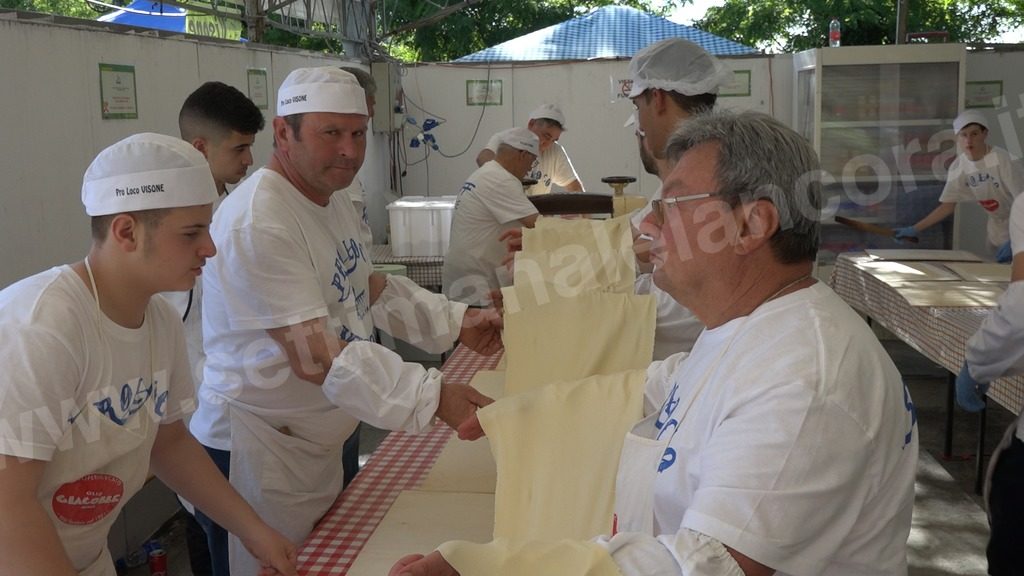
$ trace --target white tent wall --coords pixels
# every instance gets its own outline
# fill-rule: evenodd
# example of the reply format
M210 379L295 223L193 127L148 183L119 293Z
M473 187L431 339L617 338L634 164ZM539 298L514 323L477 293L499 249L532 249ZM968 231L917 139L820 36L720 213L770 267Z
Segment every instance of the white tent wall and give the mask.
M586 190L606 194L611 189L600 181L603 176L626 175L638 177L638 183L627 188L628 193L651 196L658 187L657 179L643 173L632 128L622 127L634 109L628 99L614 99L612 81L626 78L627 60L600 61L510 65L458 65L436 64L410 67L402 80L407 98L407 112L421 127L425 117L443 118L448 121L432 131L443 154L453 155L466 151L454 158L447 158L433 150L423 162L425 147L409 148L409 142L419 130L407 124L403 143L408 163L402 189L405 195L439 195L456 194L467 176L476 168L475 157L493 133L515 125L525 126L530 112L542 103L553 103L563 108L569 129L559 140L567 150ZM767 56L722 59L734 70L749 70L751 74L751 92L749 96L721 97L720 106L772 112L772 85L769 72L781 68L784 90L791 95L791 57L784 55L785 62L771 62ZM502 103L494 106L474 106L466 104L466 81L502 79ZM791 113L788 105L774 107L788 117ZM775 87L780 85L777 73ZM479 130L474 133L479 119Z
M268 161L272 148L271 123L276 89L291 70L303 66L350 64L340 58L300 51L275 51L263 46L236 45L185 38L161 38L17 20L0 20L0 53L5 55L0 64L0 163L0 243L4 248L0 263L0 288L42 269L81 258L89 246L89 221L80 202L81 177L94 156L105 147L130 134L147 131L178 135L177 114L186 96L204 81L219 80L248 93L247 68L266 68L270 109L264 111L267 126L257 137L253 152L256 168ZM130 120L103 120L100 108L99 63L135 66L139 119ZM387 173L386 138L371 133L362 178L368 190L382 187L375 179Z

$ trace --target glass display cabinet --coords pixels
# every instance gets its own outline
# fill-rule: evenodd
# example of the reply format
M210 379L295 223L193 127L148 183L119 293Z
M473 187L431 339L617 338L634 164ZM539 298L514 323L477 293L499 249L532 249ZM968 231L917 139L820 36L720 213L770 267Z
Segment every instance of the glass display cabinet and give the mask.
M956 154L956 140L950 125L964 104L965 46L957 44L886 45L812 49L794 55L796 85L794 110L795 128L813 144L821 159L826 204L819 264L830 264L839 252L869 248L903 247L884 236L859 231L834 223L835 214L888 228L913 224L936 206L949 166ZM950 220L926 230L916 248L951 248L954 223Z

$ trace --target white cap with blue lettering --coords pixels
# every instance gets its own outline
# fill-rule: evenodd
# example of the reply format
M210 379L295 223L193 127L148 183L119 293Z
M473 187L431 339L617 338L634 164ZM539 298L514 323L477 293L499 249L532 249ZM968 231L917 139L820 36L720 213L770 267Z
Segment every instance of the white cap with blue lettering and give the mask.
M99 216L145 210L204 205L213 203L219 197L208 162L205 157L188 143L179 138L153 133L141 133L126 138L101 151L89 166L83 178L82 201L89 216Z
M334 66L302 68L294 70L286 77L278 92L277 116L285 116L304 113L319 112L368 115L365 92L354 75Z

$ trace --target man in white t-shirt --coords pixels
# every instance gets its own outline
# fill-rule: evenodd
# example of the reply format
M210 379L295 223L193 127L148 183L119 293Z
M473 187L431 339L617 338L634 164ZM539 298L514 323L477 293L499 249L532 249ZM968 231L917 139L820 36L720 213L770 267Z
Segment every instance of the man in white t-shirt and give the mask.
M940 205L914 225L893 230L897 240L913 237L952 215L958 202L977 201L988 213L987 238L990 251L998 262L1010 262L1012 255L1008 228L1010 212L1013 201L1024 189L1024 172L1017 159L1012 158L1005 149L987 144L988 122L979 110L967 109L953 121L953 127L961 152L950 167L946 184L939 199Z
M636 110L625 126L635 126L641 161L646 171L662 179L662 172L672 168L666 165L665 146L673 130L693 116L712 109L716 102L719 89L731 80L731 71L697 44L680 38L671 38L653 44L637 52L629 63L628 72L631 83L630 97ZM636 293L654 295L657 308L657 317L653 360L661 360L674 353L690 350L704 326L698 318L651 280L646 250L649 242L639 234L639 223L650 213L650 201L633 215L634 243L640 269L644 271L636 281ZM652 197L660 197L660 188Z
M551 104L543 104L529 114L527 128L538 136L540 152L523 179L537 181L525 190L528 196L551 193L553 183L569 192L584 192L583 187L575 170L564 148L558 141L562 134L567 128L565 117L559 108ZM488 141L486 146L478 155L476 161L478 166L482 166L495 157L499 143L496 139L497 134Z
M487 302L489 292L500 287L497 270L502 267L506 249L500 238L506 230L532 227L538 217L538 211L524 193L521 179L535 159L539 151L538 139L531 130L514 128L495 134L497 156L476 170L463 185L456 200L451 228L449 249L445 259L442 277L443 291L450 299L477 306Z
M430 428L436 416L454 426L490 400L467 386L442 382L441 372L403 361L396 353L370 341L375 327L430 352L448 351L456 339L486 354L500 349L500 318L494 310L473 310L422 289L406 278L373 273L359 230L360 219L347 195L335 193L349 186L364 160L368 122L365 93L352 75L334 66L294 69L279 88L273 128L275 150L268 166L255 172L220 205L210 229L220 254L208 264L204 280L203 329L207 360L191 431L215 458L228 463L229 480L268 523L296 542L305 539L342 490L342 446L361 420L381 428L419 432ZM243 547L202 514L196 515L210 536L216 574L254 574L260 567Z
M215 213L221 201L228 193L228 185L236 185L246 174L253 162L252 149L256 135L264 126L264 119L261 111L248 97L236 88L218 81L211 81L203 84L188 96L179 111L178 122L181 137L204 155L209 163L218 195L211 208ZM193 379L197 388L202 379L205 358L202 335L202 281L199 277L190 291L161 294L175 307L183 321ZM205 533L193 518L194 510L188 502L182 502L188 514L185 528L190 567L195 574L209 573L211 562Z
M998 306L984 321L967 343L966 360L956 381L957 403L966 410L976 412L986 409L984 398L991 380L1024 373L1024 202L1018 197L1011 209L1009 229L1013 253L1011 282L999 300ZM990 485L985 490L991 530L987 553L989 565L988 575L1000 576L1017 574L1021 571L1020 544L1024 539L1024 491L1020 488L1024 473L1024 412L1006 432L1002 441L993 453L989 466Z
M124 505L142 487L150 471L234 532L263 563L283 574L295 575L295 546L269 527L229 485L181 421L194 406L193 387L180 317L162 298L151 298L159 292L188 290L215 249L207 230L216 191L205 157L177 137L139 133L102 150L85 173L81 197L91 221L93 243L85 260L38 273L0 291L0 363L4 368L0 383L0 506L6 519L0 523L0 556L5 574L115 576L115 566L107 547L108 532Z
M820 234L821 185L806 178L821 171L814 151L803 137L765 114L720 112L698 115L679 127L666 148L672 169L641 230L651 236L655 281L707 325L690 354L678 354L648 367L644 419L635 426L622 447L615 499L617 532L590 542L539 542L513 545L448 542L432 554L402 558L390 575L501 574L514 565L519 573L546 574L552 559L581 567L571 574L781 576L792 575L863 576L906 575L906 543L911 523L918 449L914 409L898 371L870 330L833 291L815 281L812 272ZM475 418L459 429L465 439L482 434Z

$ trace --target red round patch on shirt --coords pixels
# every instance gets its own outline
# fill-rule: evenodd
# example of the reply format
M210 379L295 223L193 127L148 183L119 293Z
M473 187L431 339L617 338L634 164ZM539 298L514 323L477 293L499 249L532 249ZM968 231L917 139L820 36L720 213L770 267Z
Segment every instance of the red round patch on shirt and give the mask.
M980 200L979 203L986 211L993 212L997 211L1000 207L1000 203L995 199L986 199L984 200Z
M67 524L78 525L92 524L101 520L117 507L124 494L123 482L115 476L104 474L91 474L59 487L52 499L52 508L58 519Z

